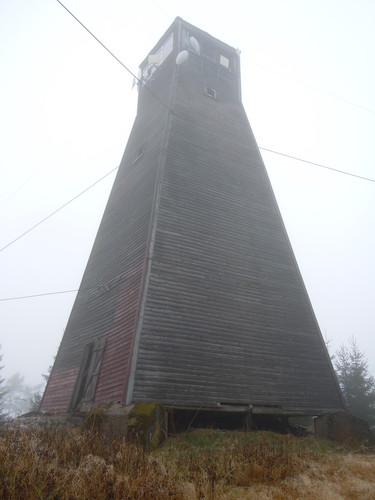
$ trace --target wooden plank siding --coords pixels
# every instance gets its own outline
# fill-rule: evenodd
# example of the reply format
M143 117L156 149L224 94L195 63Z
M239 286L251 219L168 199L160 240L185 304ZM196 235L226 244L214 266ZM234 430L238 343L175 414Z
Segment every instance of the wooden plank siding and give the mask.
M135 330L137 323L139 305L146 262L150 227L152 217L161 150L165 133L163 123L167 118L167 111L163 105L152 97L145 89L141 89L138 113L95 240L93 247L56 359L52 372L54 378L66 370L74 369L78 375L86 345L104 336L107 341L95 396L95 403L103 402L118 401L123 399L132 356ZM53 386L48 383L41 405L42 411L53 411L62 393L55 391ZM162 98L168 99L170 90L163 80L160 90L156 81L155 86ZM73 410L64 392L64 397L58 404L59 411ZM71 386L71 397L74 389L74 382ZM174 65L170 64L171 72Z
M225 51L236 64L231 72L201 55L190 54L189 61L177 70L175 97L158 213L156 236L134 384L133 401L155 399L168 405L197 407L225 403L281 407L285 409L317 413L342 408L342 402L330 361L304 286L263 164L238 93L239 64L236 52L227 46ZM205 94L206 85L215 90L216 99ZM223 44L214 41L212 45L221 53ZM199 42L207 35L197 32L196 37Z
M48 411L51 413L65 413L68 407L74 387L75 382L79 369L77 366L69 369L61 369L55 368L53 369L49 378L47 384L41 403L41 411Z
M123 284L116 309L116 315L111 328L107 335L107 343L99 378L95 396L95 403L98 404L103 402L114 401L121 402L125 388L125 383L128 378L133 349L134 339L134 333L138 316L138 311L144 267L144 260L142 259L139 263L135 271Z
M186 408L215 407L219 404L250 405L315 414L344 408L335 375L305 288L260 154L241 102L239 55L235 49L178 18L149 54L160 54L173 33L174 48L156 68L146 59L141 65L144 84L139 86L137 115L82 281L41 405L43 411L66 411L76 404L86 346L103 338L105 345L93 404L118 401L122 403L150 400ZM181 49L188 50L188 60L177 66L176 57ZM200 54L194 49L191 36L200 44ZM60 378L70 373L68 387Z

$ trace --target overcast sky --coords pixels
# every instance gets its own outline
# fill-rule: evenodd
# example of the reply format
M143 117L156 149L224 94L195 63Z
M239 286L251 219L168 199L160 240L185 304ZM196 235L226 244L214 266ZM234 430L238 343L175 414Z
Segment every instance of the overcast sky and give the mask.
M375 3L371 0L234 0L230 2L153 0L131 2L124 0L66 0L65 4L134 72L177 15L241 51L242 94L244 106L259 146L375 180ZM132 88L132 76L101 47L55 0L3 0L0 4L0 48L1 68L0 91L0 247L1 249L119 164L136 114L137 90ZM371 372L375 374L374 308L375 286L375 183L329 171L275 154L261 151L302 274L323 335L332 340L334 350L353 334L368 357ZM0 299L78 289L114 178L113 173L81 197L0 253ZM39 383L58 348L76 293L70 293L0 302L0 332L5 378L19 371L31 385Z

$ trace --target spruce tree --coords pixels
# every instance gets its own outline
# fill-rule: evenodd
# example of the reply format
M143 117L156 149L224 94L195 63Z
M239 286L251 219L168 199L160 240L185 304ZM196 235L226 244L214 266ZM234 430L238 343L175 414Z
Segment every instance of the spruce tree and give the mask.
M338 380L350 413L363 419L367 420L371 427L375 428L375 378L368 373L368 363L364 353L360 351L355 338L351 337L349 340L349 346L342 345L336 352L334 359Z

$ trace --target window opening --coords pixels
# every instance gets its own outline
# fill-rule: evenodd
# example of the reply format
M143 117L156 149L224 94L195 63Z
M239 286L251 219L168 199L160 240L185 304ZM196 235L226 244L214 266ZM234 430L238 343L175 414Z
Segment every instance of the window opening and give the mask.
M221 54L220 55L220 60L219 58L220 65L226 68L227 69L229 69L230 65L230 59L225 56Z
M143 68L142 73L142 77L147 80L149 78L150 78L159 65L161 65L168 56L172 53L173 49L173 32L167 39L161 47L153 54L149 54L147 60L147 64Z
M216 89L213 88L208 86L205 86L204 90L206 95L212 98L217 99L217 93Z

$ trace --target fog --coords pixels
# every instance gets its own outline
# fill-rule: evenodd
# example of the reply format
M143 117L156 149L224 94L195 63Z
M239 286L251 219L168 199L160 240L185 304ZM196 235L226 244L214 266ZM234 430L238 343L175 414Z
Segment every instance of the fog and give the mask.
M71 0L65 3L116 55L129 68L137 74L138 66L174 19L179 16L241 51L242 98L258 146L375 180L375 71L373 63L375 5L371 2L265 0L233 1L225 7L217 2L184 2L164 0L139 2ZM101 47L58 3L45 0L16 0L0 4L0 49L2 64L0 100L1 117L0 248L4 247L118 165L121 159L136 112L137 90L132 87L132 76ZM353 335L369 360L370 371L375 375L375 357L373 304L375 293L375 183L346 175L263 150L262 155L308 292L322 332L331 342L333 350ZM0 252L0 293L1 343L5 378L19 371L29 385L39 385L58 348L75 296L73 292L22 299L16 297L78 289L114 178L112 174L45 222Z

